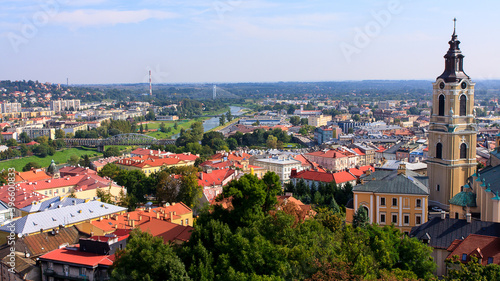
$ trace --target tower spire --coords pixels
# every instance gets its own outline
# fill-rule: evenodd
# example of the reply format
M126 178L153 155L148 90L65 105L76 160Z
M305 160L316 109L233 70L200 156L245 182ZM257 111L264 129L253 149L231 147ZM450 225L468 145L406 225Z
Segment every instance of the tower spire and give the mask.
M453 21L454 21L454 27L453 36L456 36L456 21L457 21L455 17Z
M464 72L463 67L463 59L464 57L459 47L460 42L457 38L456 31L456 18L454 18L454 29L452 34L451 39L448 43L450 47L449 48L447 54L444 56L445 60L445 70L438 78L442 78L446 82L457 82L463 79L470 79L470 77Z

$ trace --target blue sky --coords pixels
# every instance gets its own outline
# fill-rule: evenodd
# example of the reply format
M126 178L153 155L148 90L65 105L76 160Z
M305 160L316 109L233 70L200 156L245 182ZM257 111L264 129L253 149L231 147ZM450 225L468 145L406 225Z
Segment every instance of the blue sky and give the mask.
M369 1L340 1L314 0L292 1L254 0L144 0L140 1L96 0L1 0L0 21L0 80L38 80L44 82L65 83L67 78L74 84L117 83L138 83L147 81L147 72L152 69L154 83L210 82L334 81L376 79L433 79L443 72L445 55L453 28L453 18L457 17L457 32L465 58L465 71L475 80L500 78L498 50L500 18L497 14L500 9L500 1L411 1L407 0Z

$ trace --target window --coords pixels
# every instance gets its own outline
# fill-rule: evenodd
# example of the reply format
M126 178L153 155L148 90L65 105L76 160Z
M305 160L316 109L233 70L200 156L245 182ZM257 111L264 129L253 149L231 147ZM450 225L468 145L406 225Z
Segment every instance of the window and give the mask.
M421 223L421 215L417 215L416 218L416 225L420 225Z
M383 197L381 198L380 199L380 204L381 206L385 206L386 205L385 198Z
M67 276L69 275L69 265L64 265L63 269L64 271L64 275Z
M440 116L444 116L445 106L445 99L444 95L440 95L439 98L438 115Z
M467 259L467 254L463 254L462 257L462 261L466 261Z
M493 262L493 257L488 257L487 265L488 264L494 263Z
M62 188L62 193L65 193L65 188Z
M79 270L80 276L86 276L86 268L80 268Z
M403 233L407 236L409 236L409 232L407 231L406 231Z
M442 153L443 147L441 143L438 143L436 146L436 158L441 159L442 159Z
M190 225L189 224L189 219L186 219L185 222L186 226Z
M48 264L48 268L51 269L53 269L53 262L49 262Z
M440 191L440 185L437 185L436 190L439 191Z
M397 224L398 220L397 214L393 214L392 217L392 223Z
M403 221L405 225L409 225L409 214L405 214L404 217Z
M386 222L386 215L385 214L381 214L380 217L380 222L381 224L385 224Z
M397 198L393 198L392 201L392 206L397 206L398 205L398 201Z
M421 199L417 199L416 202L416 206L417 208L421 208Z
M460 146L460 158L462 159L466 159L467 157L467 145L464 143L463 142Z
M180 220L181 224L181 226L185 224L182 223L184 222L181 218L181 222Z
M460 116L466 116L466 105L467 99L465 95L461 95L460 100Z

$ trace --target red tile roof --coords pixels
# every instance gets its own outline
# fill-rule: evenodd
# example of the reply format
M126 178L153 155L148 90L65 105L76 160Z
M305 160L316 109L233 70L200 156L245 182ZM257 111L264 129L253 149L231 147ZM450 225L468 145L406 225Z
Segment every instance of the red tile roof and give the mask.
M222 169L218 170L213 170L209 173L205 172L200 172L198 175L198 184L204 187L215 186L223 185L223 182L227 179L231 177L234 177L236 171L232 169Z
M308 153L306 155L322 157L329 158L337 158L346 157L346 155L335 150L330 150L326 151L319 151Z
M46 180L50 179L53 177L49 175L42 169L32 169L32 170L24 172L15 172L15 180L16 182L29 181L34 182L32 181Z
M304 170L289 178L294 178L314 181L328 183L335 181L335 183L340 184L350 181L356 180L356 177L345 171L334 173L329 173L311 170Z
M468 262L471 260L471 256L475 256L481 259L481 263L484 265L488 265L488 258L493 258L492 263L500 264L500 238L498 237L479 235L475 234L471 234L462 241L460 240L455 240L447 250L452 252L448 256L449 259L456 255L458 256L461 262ZM467 256L465 261L461 260L464 254L468 255Z

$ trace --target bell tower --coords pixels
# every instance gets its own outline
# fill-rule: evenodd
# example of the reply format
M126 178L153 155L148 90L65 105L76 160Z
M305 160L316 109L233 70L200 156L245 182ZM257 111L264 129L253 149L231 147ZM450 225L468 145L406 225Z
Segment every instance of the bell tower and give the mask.
M429 149L428 168L430 200L439 202L445 205L449 205L449 200L455 195L460 192L467 180L474 172L477 164L476 159L476 137L477 129L475 124L474 95L474 84L464 71L463 66L463 56L459 46L460 42L457 38L455 26L449 45L449 49L445 56L445 70L436 80L433 84L433 103L430 121L428 145Z

